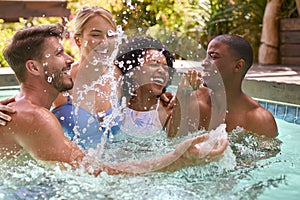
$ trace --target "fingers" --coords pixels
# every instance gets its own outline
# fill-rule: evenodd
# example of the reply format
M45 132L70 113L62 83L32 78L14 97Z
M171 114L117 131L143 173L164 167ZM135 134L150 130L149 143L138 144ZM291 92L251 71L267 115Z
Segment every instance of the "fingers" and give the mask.
M6 124L6 122L11 121L11 117L10 116L5 114L0 111L0 125L5 126Z
M164 103L169 103L172 99L174 96L175 95L171 92L166 92L162 94L161 95L160 97L161 99Z
M0 117L1 115L1 111L7 112L10 113L15 113L15 110L11 107L4 105L0 105ZM4 115L3 112L2 114Z
M174 106L176 102L175 99L176 101L176 97L173 93L173 96L170 100L167 106L168 109L172 109Z
M0 104L5 105L9 104L10 103L15 101L15 97L10 97L12 98L8 98L0 101Z
M214 156L223 154L227 147L229 142L228 140L223 139L220 141L221 143L220 147L217 148L212 150L209 154L209 156Z
M203 134L199 136L198 136L195 138L193 138L192 145L193 146L204 141L208 138L208 134Z
M14 113L15 111L12 107L6 106L8 104L16 100L13 98L6 98L8 99L1 100L0 103L0 125L5 126L6 124L6 122L11 121L11 116L10 116L7 114L4 113ZM3 104L5 105L2 105Z
M6 121L0 119L0 124L1 126L5 126L6 125Z
M188 77L189 83L192 87L195 90L199 88L201 84L202 80L202 76L201 73L193 69L194 70L188 70Z

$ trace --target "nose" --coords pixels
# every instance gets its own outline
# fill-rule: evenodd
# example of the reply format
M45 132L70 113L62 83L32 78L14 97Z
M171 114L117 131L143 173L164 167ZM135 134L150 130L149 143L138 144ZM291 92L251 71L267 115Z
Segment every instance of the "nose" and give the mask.
M70 64L74 63L74 58L68 54L66 52L65 57L67 64L72 65Z
M165 73L168 72L168 67L169 69L168 65L164 64L158 64L157 71L161 73Z
M205 56L207 57L203 60L201 64L204 68L210 66L211 64L211 58L210 60L209 56Z

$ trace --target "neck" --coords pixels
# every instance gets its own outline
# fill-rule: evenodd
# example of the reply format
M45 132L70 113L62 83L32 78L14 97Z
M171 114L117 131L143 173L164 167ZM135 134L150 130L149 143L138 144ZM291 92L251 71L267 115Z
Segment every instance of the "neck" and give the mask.
M227 109L230 110L231 110L232 107L236 107L238 105L237 101L238 102L244 94L242 91L241 87L236 87L232 85L231 86L227 86L227 88L225 85L226 96L227 102Z
M56 98L58 96L59 92L55 90L55 92L52 88L48 87L43 87L42 84L30 84L22 83L20 84L21 90L19 98L23 98L29 100L32 104L43 107L49 109L51 108L53 102Z
M159 97L151 95L148 94L152 94L148 92L143 94L142 94L137 92L136 95L137 96L133 96L129 97L128 102L128 107L134 110L141 111L148 111L154 109L159 101Z

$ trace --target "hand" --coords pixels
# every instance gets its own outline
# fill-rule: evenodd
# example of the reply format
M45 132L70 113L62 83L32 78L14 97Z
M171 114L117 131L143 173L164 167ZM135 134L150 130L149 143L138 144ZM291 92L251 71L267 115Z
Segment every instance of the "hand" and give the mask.
M164 92L166 93L162 93L160 97L160 98L165 106L168 108L166 109L172 109L174 105L175 97L174 93L172 92Z
M0 125L5 126L6 124L6 122L11 121L11 116L10 116L4 113L15 113L15 110L11 107L7 106L7 104L8 104L15 101L15 100L14 96L13 98L8 98L0 101Z
M189 82L189 83L193 89L193 90L197 90L200 86L203 81L202 77L201 72L197 71L193 69L194 70L188 70L187 77L187 78Z
M181 154L181 158L176 161L179 165L178 167L181 165L187 166L191 166L202 165L212 162L218 161L222 156L228 145L228 140L222 139L221 138L220 143L219 145L217 140L215 143L213 148L208 152L207 153L207 149L199 148L199 143L205 143L207 139L208 141L209 135L210 134L204 134L202 135L185 141L178 146L175 151L174 150L175 155Z
M176 97L179 98L183 97L185 98L189 96L193 91L193 89L190 83L189 76L186 74L182 74L180 81L177 88Z

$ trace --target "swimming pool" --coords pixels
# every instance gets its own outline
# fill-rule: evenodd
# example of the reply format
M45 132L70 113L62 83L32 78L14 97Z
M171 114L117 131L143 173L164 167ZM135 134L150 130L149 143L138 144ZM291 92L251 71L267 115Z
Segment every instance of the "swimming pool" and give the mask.
M19 86L6 86L4 87L0 87L0 100L6 98L11 97L19 93L20 89L19 90Z
M260 140L254 137L244 137L242 141L237 141L233 134L232 138L235 142L230 144L240 151L239 166L234 170L224 171L220 171L217 165L213 164L209 166L188 168L174 173L153 173L137 176L122 175L114 176L109 176L103 172L99 177L95 177L85 174L78 175L77 173L68 171L62 171L56 168L52 169L46 168L40 164L32 160L27 161L26 154L16 159L12 159L8 161L0 161L1 168L0 177L0 199L117 199L284 199L298 199L300 195L300 158L299 154L300 150L299 139L300 134L299 115L299 107L296 105L282 105L277 102L267 102L259 100L259 102L274 114L279 128L279 134L278 139L270 141ZM9 96L6 90L0 92L5 96Z

